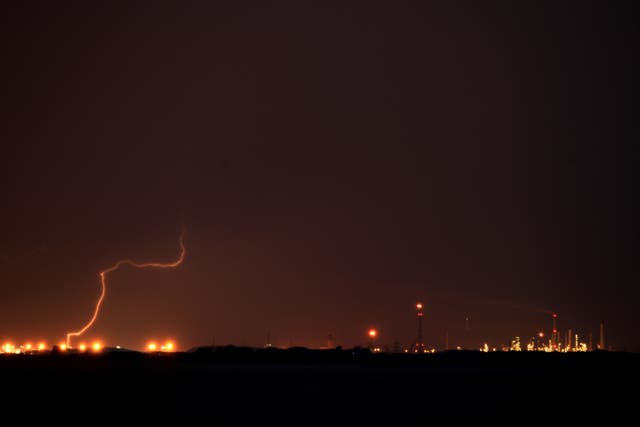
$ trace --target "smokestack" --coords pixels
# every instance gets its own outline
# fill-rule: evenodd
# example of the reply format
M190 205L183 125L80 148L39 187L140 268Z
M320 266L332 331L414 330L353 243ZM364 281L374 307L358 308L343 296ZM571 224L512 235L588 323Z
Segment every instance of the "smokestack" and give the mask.
M573 348L572 341L573 336L571 327L568 330L566 344L567 349L570 350Z
M601 350L605 350L604 330L604 322L605 321L601 320L600 325L600 335L598 348Z
M415 346L415 352L422 352L425 347L423 340L423 331L422 327L423 311L423 304L419 302L416 304L417 314L417 338Z
M558 315L554 312L552 316L553 321L552 334L551 339L551 343L552 349L556 350L558 346L558 338L557 323L557 319Z

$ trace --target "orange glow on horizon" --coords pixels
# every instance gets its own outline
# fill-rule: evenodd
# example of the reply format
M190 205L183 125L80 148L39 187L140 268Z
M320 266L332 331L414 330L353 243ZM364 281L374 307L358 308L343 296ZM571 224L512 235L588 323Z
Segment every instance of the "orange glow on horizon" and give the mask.
M66 346L71 347L71 338L79 336L85 332L93 325L97 318L100 311L100 308L106 295L106 275L118 269L123 265L129 265L135 268L175 268L182 264L186 255L186 249L184 245L184 240L185 228L183 227L179 240L180 254L177 260L167 263L150 262L148 263L137 263L128 259L121 260L112 266L99 272L101 291L92 316L88 323L78 331L66 333Z
M172 351L174 350L174 346L173 342L169 341L165 344L164 349L167 351Z
M157 344L153 342L152 342L147 345L147 350L150 351L156 351L157 349Z
M94 352L97 352L101 351L103 346L102 345L100 342L94 342L92 346L92 348Z
M28 343L25 346L26 350L31 350L32 348L32 344Z
M79 351L83 352L86 351L86 345L83 343L82 342L79 346Z
M61 343L60 345L59 343L59 349L62 351L66 351L67 347L65 343Z
M41 342L38 345L38 349L39 351L43 351L44 350L46 346L45 343Z

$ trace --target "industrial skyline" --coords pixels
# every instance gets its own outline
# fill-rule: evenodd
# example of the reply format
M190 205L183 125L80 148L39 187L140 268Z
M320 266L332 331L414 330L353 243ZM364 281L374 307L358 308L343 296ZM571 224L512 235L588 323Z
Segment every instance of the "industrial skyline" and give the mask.
M556 312L551 315L552 325L546 334L544 328L528 332L530 336L524 344L520 337L528 335L522 334L516 335L498 344L480 338L470 342L469 335L469 318L465 316L465 335L449 337L449 330L445 331L444 346L436 337L443 331L432 331L429 335L432 339L426 343L424 336L424 314L425 306L421 301L415 304L417 324L415 339L404 345L395 337L393 343L389 342L389 337L381 339L385 332L375 327L371 327L366 330L366 342L346 344L345 347L362 347L377 352L430 353L436 351L461 350L504 351L581 352L599 350L624 350L605 346L604 321L600 320L598 344L594 347L590 339L586 340L591 333L581 333L569 327L565 331L565 339L560 339L561 333L557 323L559 317ZM0 353L17 353L47 351L54 345L59 351L76 350L82 352L100 352L105 345L105 341L93 339L93 341L79 340L78 345L72 346L67 335L67 340L50 344L42 340L27 340L20 344L8 339L1 340ZM191 347L203 346L203 343L194 343L182 348L177 346L174 339L166 339L160 345L156 338L129 348L133 350L157 352L183 351ZM295 347L290 339L288 345L272 345L271 331L266 331L266 343L242 344L257 347L268 347L282 348ZM308 346L312 348L330 349L344 346L336 343L334 334L328 333L327 346ZM182 254L175 265L182 264L185 251L181 237ZM121 348L116 336L108 346ZM98 307L104 296L104 292L99 300ZM232 342L225 345L239 345ZM89 324L93 323L95 316ZM163 264L157 264L165 268Z
M627 147L636 146L634 108L629 88L635 80L633 33L618 5L548 2L368 2L364 5L297 2L290 4L205 2L189 7L160 0L143 8L128 4L2 2L0 40L4 66L0 70L0 182L4 188L0 218L0 341L57 344L91 323L80 337L70 336L70 345L99 343L139 348L154 339L160 348L168 339L181 349L211 343L262 346L268 333L273 347L325 347L330 333L336 346L367 345L367 329L377 329L376 343L421 348L507 346L518 336L522 347L540 330L556 346L567 341L568 328L592 349L598 346L640 352L640 321L637 252L636 166ZM99 306L102 279L98 274L126 258L136 262L175 261L179 220L188 224L188 256L179 268L120 268L105 274L107 295ZM600 340L599 321L606 321L606 336ZM414 304L424 303L422 320Z

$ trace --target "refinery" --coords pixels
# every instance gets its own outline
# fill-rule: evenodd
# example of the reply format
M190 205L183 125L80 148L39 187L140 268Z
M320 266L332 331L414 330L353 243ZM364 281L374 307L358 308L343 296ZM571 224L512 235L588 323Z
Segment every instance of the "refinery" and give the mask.
M557 326L559 316L555 312L551 316L551 333L547 335L544 331L539 331L525 340L518 336L512 337L507 344L492 345L488 342L480 342L477 347L469 347L457 346L450 348L448 344L448 336L444 347L440 348L426 344L423 336L424 304L418 301L415 305L416 327L415 338L411 344L402 346L396 341L391 345L383 345L378 342L380 331L376 328L370 328L365 331L366 343L356 348L365 348L373 353L398 353L429 354L446 351L513 352L554 352L558 353L587 352L605 350L614 351L611 347L605 348L604 331L604 321L600 322L598 343L594 347L592 334L581 335L569 328L562 335ZM107 347L103 341L81 342L76 346L69 345L68 341L59 343L51 347L44 341L28 341L22 344L14 344L11 340L0 341L0 354L40 354L52 352L61 353L77 353L96 354L105 351L122 351L127 350L119 346ZM172 339L163 340L150 340L139 347L148 353L168 353L181 351ZM329 334L328 344L319 350L335 349L333 334ZM264 347L268 348L275 347L268 341ZM464 320L468 324L468 317Z

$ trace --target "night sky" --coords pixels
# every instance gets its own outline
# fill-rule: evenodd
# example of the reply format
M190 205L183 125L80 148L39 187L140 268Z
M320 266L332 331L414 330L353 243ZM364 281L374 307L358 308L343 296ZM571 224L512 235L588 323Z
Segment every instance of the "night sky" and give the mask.
M176 270L137 270L125 267L109 275L107 297L98 321L82 338L138 348L149 339L175 338L181 348L210 344L265 345L268 331L273 345L323 347L330 332L343 347L364 344L368 326L380 328L379 342L410 344L415 338L415 302L424 302L426 344L442 349L447 330L450 344L477 348L486 340L497 347L516 335L525 339L551 327L551 312L558 312L561 332L569 327L597 343L599 321L605 320L607 347L640 351L635 197L633 165L627 147L631 137L632 28L630 14L607 3L509 2L450 2L426 3L362 2L330 6L325 2L262 3L252 6L235 2L164 2L143 6L85 3L2 6L0 88L0 340L59 342L89 320L100 289L97 273L122 258L164 262L176 259L181 222L186 225L187 259Z

